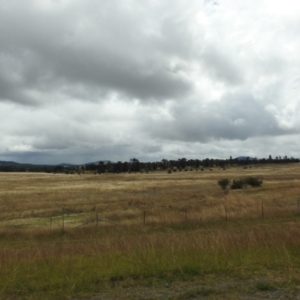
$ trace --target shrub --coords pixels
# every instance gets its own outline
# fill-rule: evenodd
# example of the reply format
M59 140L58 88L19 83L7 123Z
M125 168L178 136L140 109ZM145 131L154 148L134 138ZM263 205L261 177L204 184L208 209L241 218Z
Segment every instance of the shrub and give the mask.
M227 179L222 179L218 181L219 186L224 190L225 190L230 183L230 180L226 178Z
M231 189L241 189L248 185L249 185L252 187L259 187L262 185L263 181L262 179L254 177L246 177L248 178L244 178L233 180L233 181L231 185Z
M231 185L231 189L242 189L245 185L245 180L243 179L236 179L238 180L233 180L232 184Z
M247 177L249 178L245 178L245 183L253 187L260 187L262 185L263 181L262 179L254 177Z

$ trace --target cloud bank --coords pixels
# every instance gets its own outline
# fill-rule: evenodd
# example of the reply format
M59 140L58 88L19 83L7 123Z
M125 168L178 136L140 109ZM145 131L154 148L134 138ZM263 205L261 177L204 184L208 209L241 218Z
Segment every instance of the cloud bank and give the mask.
M78 163L104 159L117 160L129 160L132 156L144 160L156 160L185 157L198 158L213 157L226 158L237 155L266 157L270 154L277 155L299 157L300 135L300 97L298 92L300 87L300 58L297 51L300 47L300 5L294 1L248 0L241 2L229 0L182 1L148 1L126 0L122 1L34 0L23 2L12 0L3 0L0 4L0 160L12 160L34 163L59 163L64 161Z

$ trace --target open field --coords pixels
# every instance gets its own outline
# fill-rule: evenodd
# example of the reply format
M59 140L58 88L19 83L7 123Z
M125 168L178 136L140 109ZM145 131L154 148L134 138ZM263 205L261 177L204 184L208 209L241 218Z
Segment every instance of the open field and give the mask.
M0 299L203 299L264 299L269 296L275 299L300 299L300 213L299 209L300 191L300 164L278 165L253 165L246 168L233 166L225 170L218 169L167 173L163 171L133 174L71 175L35 173L0 173ZM261 177L264 181L262 187L223 191L218 185L218 180L225 178L234 179L249 176Z

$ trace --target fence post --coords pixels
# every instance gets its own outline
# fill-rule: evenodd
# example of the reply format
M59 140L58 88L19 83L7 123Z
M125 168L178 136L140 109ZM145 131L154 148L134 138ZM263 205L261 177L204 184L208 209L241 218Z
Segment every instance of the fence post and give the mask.
M64 208L62 208L62 232L64 232Z
M264 203L261 204L262 218L264 218Z
M143 223L145 226L146 220L146 211L144 211L143 218Z

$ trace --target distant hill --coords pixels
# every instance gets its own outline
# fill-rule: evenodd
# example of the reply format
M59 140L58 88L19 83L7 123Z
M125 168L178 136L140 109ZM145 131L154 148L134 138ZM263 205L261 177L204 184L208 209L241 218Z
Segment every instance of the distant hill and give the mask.
M0 161L0 166L11 167L22 167L35 166L31 164L25 164L19 163L12 161Z
M74 167L82 165L98 165L99 163L99 161L82 164L78 164L62 163L54 165L40 164L36 164L20 163L12 161L0 161L0 167L4 167L19 168L38 167L44 166L55 167L55 166L62 167ZM105 163L109 161L107 160L101 160Z
M54 166L70 167L74 167L79 166L75 164L63 163L62 163Z
M36 167L47 166L51 167L60 166L73 167L77 166L77 165L65 163L58 164L56 165L38 164L19 163L12 161L0 161L0 167L4 167L19 168L23 168Z
M0 165L3 166L19 166L20 164L21 163L17 163L12 161L0 161Z
M239 161L243 161L249 159L250 160L254 160L255 158L247 156L241 156L234 158Z

